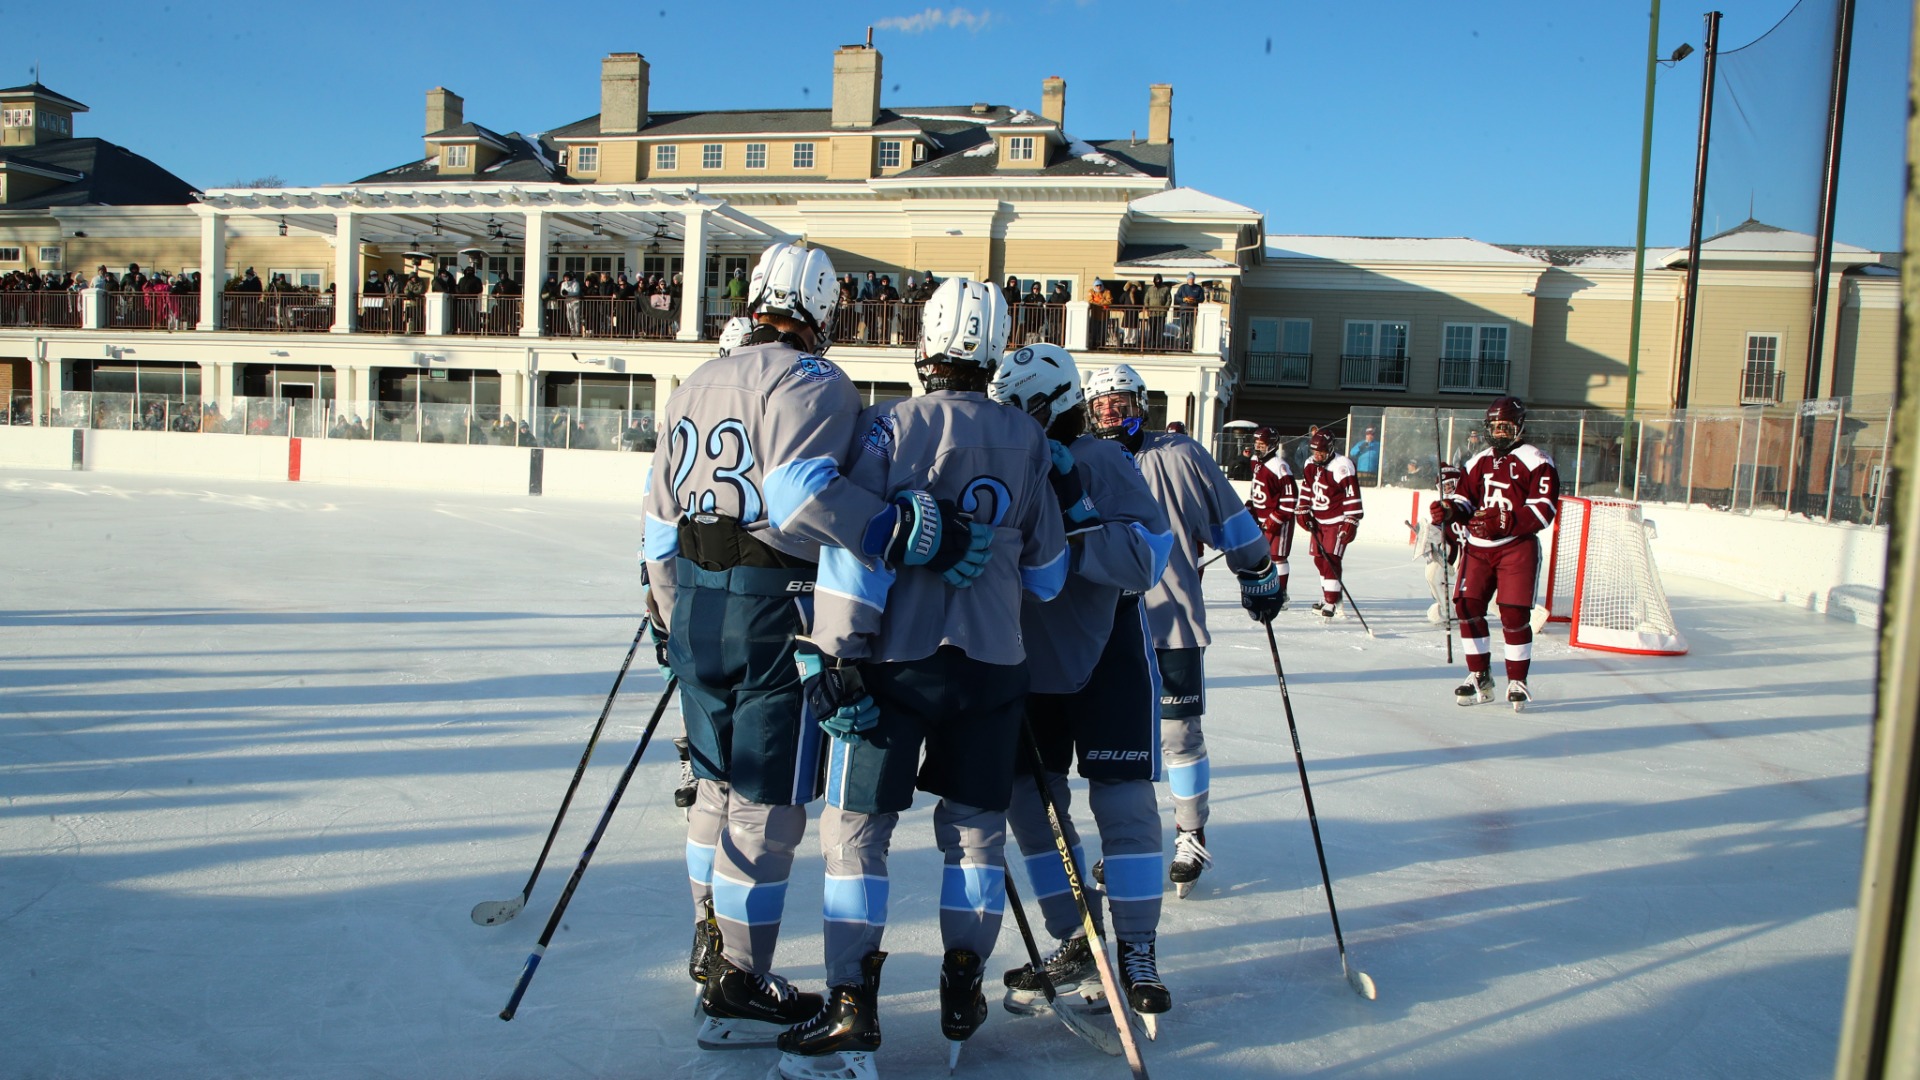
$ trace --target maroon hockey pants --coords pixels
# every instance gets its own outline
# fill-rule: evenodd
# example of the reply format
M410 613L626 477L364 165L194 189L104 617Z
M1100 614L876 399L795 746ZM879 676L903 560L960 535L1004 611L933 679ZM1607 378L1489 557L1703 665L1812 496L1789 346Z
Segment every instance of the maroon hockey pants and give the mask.
M1539 542L1527 536L1495 548L1468 545L1455 596L1455 608L1459 618L1467 668L1475 673L1489 671L1491 659L1487 615L1489 602L1497 598L1504 639L1504 661L1508 680L1525 681L1529 673L1532 635L1530 619L1539 559Z

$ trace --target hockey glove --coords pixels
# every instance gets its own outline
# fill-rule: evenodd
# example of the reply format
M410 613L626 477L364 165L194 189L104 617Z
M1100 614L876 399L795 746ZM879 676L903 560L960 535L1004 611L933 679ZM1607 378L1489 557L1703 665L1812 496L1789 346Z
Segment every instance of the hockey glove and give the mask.
M1514 523L1511 508L1504 505L1488 505L1477 511L1467 523L1468 532L1475 537L1485 540L1496 540L1511 536Z
M1315 525L1315 520L1310 510L1301 510L1295 513L1295 524L1302 530L1312 532Z
M1241 601L1250 618L1263 624L1270 624L1274 617L1283 609L1287 599L1283 584L1272 561L1267 559L1259 569L1252 571L1236 571L1241 591Z
M806 712L832 737L850 743L859 742L878 722L879 710L864 687L857 663L826 657L809 638L796 637L796 660L802 682L802 692Z
M654 648L656 661L663 680L669 680L674 678L669 659L669 645L670 635L668 630L662 628L649 617L647 621L648 637Z
M1434 525L1443 527L1458 520L1462 514L1458 506L1450 500L1437 500L1430 503L1428 510L1429 521Z
M1089 495L1087 495L1075 466L1075 460L1070 450L1058 441L1049 440L1053 468L1048 476L1062 513L1064 529L1069 535L1098 525L1098 515Z
M889 513L884 513L869 526L868 552L880 555L894 567L923 567L940 574L953 588L967 588L991 559L992 526L975 524L950 501L937 499L925 490L907 490L894 496ZM878 546L870 542L877 530L882 538Z
M1347 545L1352 543L1357 534L1357 522L1349 519L1342 522L1339 528L1338 535L1339 541L1343 548Z

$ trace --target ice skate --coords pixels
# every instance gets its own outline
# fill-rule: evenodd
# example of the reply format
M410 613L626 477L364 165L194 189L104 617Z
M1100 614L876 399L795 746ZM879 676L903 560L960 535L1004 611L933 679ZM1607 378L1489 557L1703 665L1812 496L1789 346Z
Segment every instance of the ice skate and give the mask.
M1157 1040L1157 1017L1170 1009L1172 1002L1170 993L1158 975L1155 951L1155 937L1151 936L1143 941L1121 941L1119 947L1119 979L1133 1013L1139 1020L1149 1040Z
M1313 605L1313 611L1319 616L1324 624L1330 624L1340 617L1338 603L1329 603L1322 601Z
M1494 685L1489 672L1470 672L1455 691L1457 705L1468 706L1487 702L1492 700Z
M1043 958L1043 968L1056 993L1062 995L1072 992L1084 982L1097 979L1097 970L1088 939L1082 935L1065 940L1049 955ZM1004 973L1003 982L1007 989L1002 1006L1010 1013L1026 1016L1038 1013L1045 1003L1045 989L1040 976L1030 963Z
M700 1048L712 1050L764 1048L774 1046L783 1029L820 1013L823 1002L821 995L799 992L777 975L758 976L737 967L720 957L709 970L701 1005L704 1020L696 1039Z
M1192 892L1202 871L1210 867L1213 861L1205 845L1205 832L1203 828L1193 831L1177 830L1174 861L1169 865L1169 878L1175 884L1177 897L1184 899Z
M1508 685L1506 699L1515 712L1522 712L1532 702L1532 696L1524 680L1511 680Z
M881 968L887 953L874 951L862 959L862 983L834 986L812 1016L779 1035L778 1046L783 1052L777 1071L785 1080L877 1080L879 1074L871 1058L882 1042L877 1012L877 994Z
M705 985L713 966L722 960L722 940L715 916L712 902L709 897L698 903L699 918L695 925L694 937L689 959L688 973L695 983Z
M673 796L675 806L686 810L695 804L697 797L697 780L691 768L688 740L684 735L673 740L679 756L680 776Z
M1095 882L1103 888L1105 883L1104 876L1104 858L1095 861L1092 870L1092 874Z
M1446 621L1441 604L1433 603L1427 610L1426 617L1428 622L1433 625L1438 626L1443 625Z
M940 995L942 1032L949 1041L949 1073L953 1072L958 1063L963 1044L986 1019L987 1007L981 988L982 978L982 962L978 954L966 949L953 949L946 952L941 973Z

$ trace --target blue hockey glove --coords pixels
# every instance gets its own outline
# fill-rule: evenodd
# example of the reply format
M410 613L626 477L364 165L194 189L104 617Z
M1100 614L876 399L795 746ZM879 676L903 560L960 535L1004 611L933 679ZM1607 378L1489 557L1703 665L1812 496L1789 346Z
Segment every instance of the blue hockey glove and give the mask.
M1049 475L1056 499L1061 509L1065 531L1070 534L1088 529L1098 524L1097 510L1085 490L1075 466L1075 460L1070 450L1062 444L1050 439L1049 444L1053 467Z
M894 567L923 567L938 573L954 588L967 588L991 559L992 526L976 524L950 501L937 499L925 490L907 490L894 496L890 510L868 526L868 553L880 555Z
M796 637L796 660L802 682L802 691L806 712L832 737L850 743L860 742L878 723L879 710L864 688L857 663L826 657L810 639Z
M1241 591L1241 603L1252 620L1269 625L1274 617L1283 609L1287 599L1283 584L1272 561L1268 560L1257 571L1236 571Z

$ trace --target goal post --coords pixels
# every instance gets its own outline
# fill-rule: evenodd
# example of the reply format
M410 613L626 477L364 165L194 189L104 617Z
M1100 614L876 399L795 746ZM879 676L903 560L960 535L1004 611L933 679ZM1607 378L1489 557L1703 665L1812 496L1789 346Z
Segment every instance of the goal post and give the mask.
M1655 564L1640 504L1626 500L1563 495L1560 501L1548 566L1545 606L1550 621L1570 624L1569 642L1577 647L1642 655L1683 655L1689 649L1673 617Z

